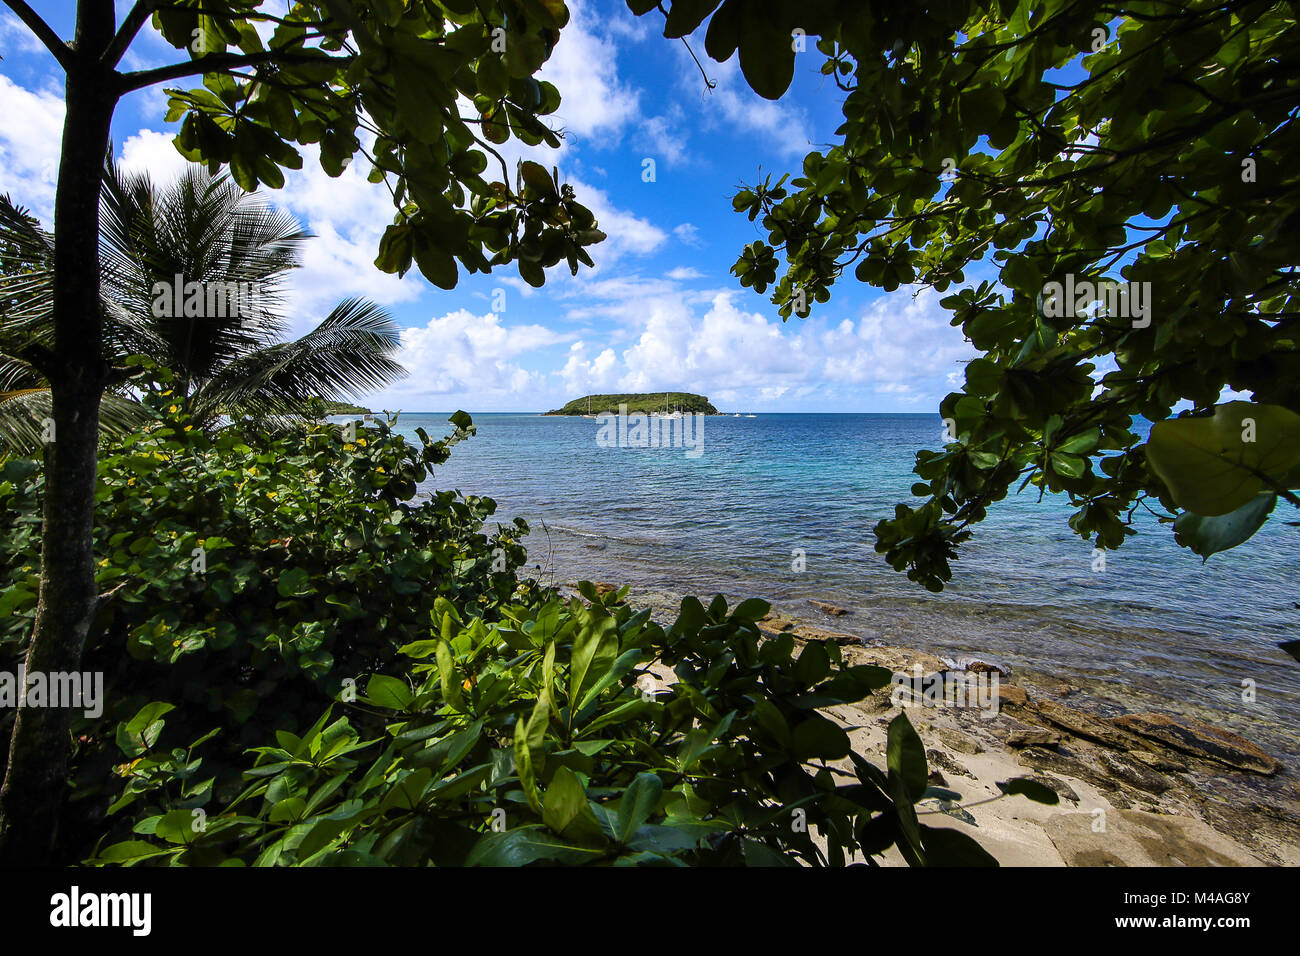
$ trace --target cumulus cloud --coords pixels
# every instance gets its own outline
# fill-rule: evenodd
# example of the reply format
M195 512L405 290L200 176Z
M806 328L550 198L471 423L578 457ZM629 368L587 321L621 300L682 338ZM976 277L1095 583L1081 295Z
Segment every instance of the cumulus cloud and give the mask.
M0 54L11 55L15 52L22 53L45 53L46 49L41 41L14 15L6 12L0 15Z
M639 92L621 80L618 74L618 45L605 34L600 15L584 0L572 0L568 5L571 16L570 23L561 31L560 40L537 76L552 83L561 91L562 101L552 120L580 139L599 136L606 140L616 141L621 133L640 113Z
M703 241L700 237L698 227L691 223L687 222L674 227L673 233L679 241L688 246L693 247L698 247L703 245Z
M517 360L540 349L573 340L573 335L558 333L538 324L506 325L500 312L475 315L464 308L429 320L425 325L408 328L402 332L401 349L397 358L409 371L409 377L382 393L384 400L391 400L401 407L414 410L426 410L437 406L442 396L475 396L479 401L530 394L542 381L543 375L524 368Z
M637 300L644 323L637 338L613 360L610 350L577 342L559 376L569 394L579 394L593 384L633 391L673 388L718 394L728 401L774 402L788 396L803 398L820 390L829 399L848 388L858 394L883 396L894 403L917 404L941 398L944 376L960 373L960 362L976 354L957 329L952 328L934 293L902 291L876 300L857 320L846 318L835 324L820 319L782 323L779 318L740 309L732 292L717 292L701 307L682 297L662 296L651 301Z
M5 104L0 113L0 192L7 193L15 203L28 209L48 227L52 222L65 110L61 93L54 90L29 90L0 73L0 101Z
M738 56L720 64L712 60L705 61L709 77L716 85L712 90L703 87L703 80L685 47L677 49L679 85L686 92L699 94L688 98L688 102L695 102L695 120L704 131L723 125L728 125L739 131L763 136L766 147L788 158L801 157L809 150L812 137L805 111L788 100L772 101L764 99L750 89L739 67Z

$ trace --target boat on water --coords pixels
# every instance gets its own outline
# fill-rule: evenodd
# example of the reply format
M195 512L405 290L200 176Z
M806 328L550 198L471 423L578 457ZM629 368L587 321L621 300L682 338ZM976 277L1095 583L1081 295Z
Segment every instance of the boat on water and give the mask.
M731 417L742 417L740 413L733 413L733 416Z
M665 409L663 412L655 411L650 413L650 418L673 419L679 419L683 417L683 413L679 410L670 409L668 393L665 393Z
M753 414L747 414L743 417L750 418L756 418L757 416Z

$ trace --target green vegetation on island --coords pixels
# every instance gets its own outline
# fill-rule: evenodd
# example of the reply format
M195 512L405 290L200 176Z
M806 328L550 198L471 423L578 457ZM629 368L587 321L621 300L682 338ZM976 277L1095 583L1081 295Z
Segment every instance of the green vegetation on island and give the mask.
M584 396L567 403L561 408L547 412L546 415L566 415L570 416L619 412L621 406L626 406L627 414L673 411L687 413L720 414L713 404L704 396L695 393L669 392L615 394L603 394Z
M361 406L344 402L326 401L322 401L325 416L346 415L372 415L375 413L371 409Z

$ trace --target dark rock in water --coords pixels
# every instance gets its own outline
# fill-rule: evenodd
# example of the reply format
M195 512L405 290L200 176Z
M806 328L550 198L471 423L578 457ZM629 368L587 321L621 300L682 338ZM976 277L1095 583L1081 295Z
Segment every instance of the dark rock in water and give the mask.
M1008 735L1006 742L1008 746L1018 749L1034 746L1047 747L1055 747L1063 741L1060 733L1046 729L1028 729L1015 731Z
M1128 734L1116 729L1111 723L1052 701L1040 700L1035 705L1035 709L1040 716L1056 726L1076 736L1122 750L1134 749L1137 742Z
M797 622L792 619L786 617L777 611L771 610L768 614L758 621L763 631L783 631L792 629L796 627Z
M810 599L808 603L831 616L838 617L847 615L852 612L847 609L822 601Z
M1121 780L1141 790L1158 795L1172 788L1173 780L1124 755L1101 750L1098 755L1102 764Z
M1280 762L1252 743L1237 735L1192 718L1176 717L1154 713L1137 713L1113 718L1111 722L1126 731L1157 741L1183 753L1238 769L1266 775L1276 774L1281 768Z
M861 639L854 635L827 630L792 619L774 611L758 621L760 633L765 637L771 639L788 633L798 641L829 641L841 645L861 644Z
M976 673L997 673L1002 677L1010 676L1011 670L1008 665L985 657L969 656L963 656L958 658L953 662L956 669Z

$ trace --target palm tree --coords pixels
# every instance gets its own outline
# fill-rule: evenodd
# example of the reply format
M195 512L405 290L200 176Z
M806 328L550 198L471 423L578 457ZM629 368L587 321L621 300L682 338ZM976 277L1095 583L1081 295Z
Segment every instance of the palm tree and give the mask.
M374 303L354 298L341 301L313 331L288 342L283 295L286 276L299 265L302 243L309 238L292 218L242 190L227 177L193 165L172 187L158 188L146 174L127 174L109 160L105 181L100 230L102 269L100 300L104 315L105 360L114 371L115 387L105 394L100 419L109 432L127 427L137 418L125 358L141 354L174 372L179 401L203 421L244 416L279 419L306 413L314 399L344 401L358 392L388 384L406 373L392 357L400 343L398 325ZM0 197L0 450L27 453L38 447L49 406L49 389L30 359L51 342L53 237L7 197Z

